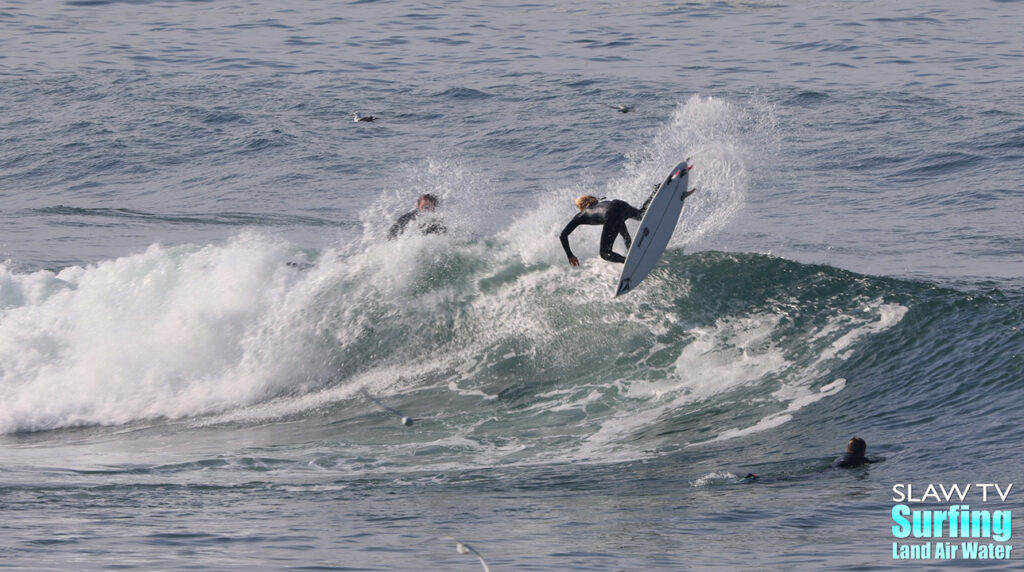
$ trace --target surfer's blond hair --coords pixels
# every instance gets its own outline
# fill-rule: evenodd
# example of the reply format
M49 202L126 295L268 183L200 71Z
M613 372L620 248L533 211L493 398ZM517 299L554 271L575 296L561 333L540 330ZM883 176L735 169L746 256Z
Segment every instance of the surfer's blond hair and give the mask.
M598 203L599 199L591 195L582 195L577 197L574 202L577 208L581 211L586 209Z

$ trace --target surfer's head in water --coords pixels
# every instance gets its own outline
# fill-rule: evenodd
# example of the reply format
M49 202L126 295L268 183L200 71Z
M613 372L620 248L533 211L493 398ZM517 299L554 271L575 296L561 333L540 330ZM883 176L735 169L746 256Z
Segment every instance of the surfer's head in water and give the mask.
M865 456L866 452L866 442L863 438L857 437L853 437L848 442L845 454L835 460L832 464L833 467L844 468L851 468L866 464L879 462L885 459L882 457L870 459Z
M573 200L576 206L579 211L582 211L598 203L600 199L591 195L582 195Z
M860 456L864 456L866 452L866 442L861 437L853 437L848 442L847 449L847 453Z
M415 219L422 213L432 213L439 207L440 201L437 196L429 193L425 193L418 196L416 209L402 215L390 229L387 236L388 240L392 240L403 234L408 224ZM420 229L422 234L441 234L446 233L447 229L442 222L434 218L425 223L421 223Z
M439 204L438 198L434 195L429 193L426 193L419 196L417 204L417 210L430 212L435 210Z

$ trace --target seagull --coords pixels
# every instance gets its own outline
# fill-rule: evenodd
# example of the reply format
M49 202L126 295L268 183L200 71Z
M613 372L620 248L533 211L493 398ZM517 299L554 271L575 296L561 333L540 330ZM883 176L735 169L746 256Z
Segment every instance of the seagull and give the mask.
M479 552L469 545L461 542L457 542L456 549L459 554L471 554L477 557L480 561L482 565L485 572L491 572L486 562L483 557Z
M631 105L619 104L617 105L612 105L611 107L622 113L626 113L630 112L634 110L634 106Z
M353 122L369 122L376 121L378 117L372 116L374 115L363 116L358 112L353 112Z

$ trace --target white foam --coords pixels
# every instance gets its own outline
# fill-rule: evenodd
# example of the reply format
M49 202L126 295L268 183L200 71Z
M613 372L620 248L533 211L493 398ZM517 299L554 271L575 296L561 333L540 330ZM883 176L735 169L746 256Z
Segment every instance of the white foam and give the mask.
M623 403L618 412L603 420L597 431L587 437L578 454L578 459L606 458L610 455L621 455L623 460L643 455L641 450L623 445L623 438L656 423L665 416L692 404L761 380L784 369L787 365L783 352L768 342L768 337L777 325L780 317L768 314L761 314L741 318L719 319L713 327L692 328L689 333L695 338L683 348L674 363L665 371L666 375L657 381L635 380L628 384L626 394L640 403L632 408Z
M286 245L252 235L244 235L223 246L151 247L143 253L84 267L68 268L55 275L45 272L5 277L15 293L6 295L0 329L0 386L4 398L0 407L0 431L33 430L84 424L118 424L133 420L159 417L176 418L228 409L266 398L278 391L301 387L319 374L296 327L295 307L304 305L303 277L283 263L294 253Z
M851 347L856 341L866 336L884 331L899 323L907 311L906 307L896 304L883 303L879 300L865 305L859 313L834 315L818 332L811 333L809 339L816 341L826 340L838 332L847 330L831 342L806 366L788 371L782 385L771 394L772 398L786 407L782 410L769 414L750 426L733 428L722 431L714 438L694 445L725 440L748 435L776 427L791 420L795 412L826 397L833 396L845 388L847 379L838 378L827 384L815 389L809 384L827 373L835 360L847 360L852 353Z
M818 388L811 385L829 371L835 360L848 360L850 347L862 337L883 331L897 324L907 311L903 306L874 301L855 314L839 313L818 329L807 333L809 339L823 342L824 348L807 363L794 362L772 339L780 324L781 314L761 314L717 320L714 326L693 328L688 332L694 339L683 348L673 366L661 380L634 380L628 384L627 396L641 401L639 405L620 404L620 411L602 420L597 430L587 436L573 457L578 460L617 458L621 460L643 456L643 451L628 446L626 437L653 425L665 416L746 386L757 386L781 380L781 384L767 396L757 397L764 405L777 403L782 409L769 407L769 412L752 424L722 430L712 439L688 444L694 446L746 436L775 428L792 420L796 412L825 398L836 395L846 387L847 379L838 378ZM737 404L749 407L753 402Z
M717 471L702 476L695 480L690 482L691 487L699 488L719 484L731 483L736 481L740 478L731 472L725 471Z

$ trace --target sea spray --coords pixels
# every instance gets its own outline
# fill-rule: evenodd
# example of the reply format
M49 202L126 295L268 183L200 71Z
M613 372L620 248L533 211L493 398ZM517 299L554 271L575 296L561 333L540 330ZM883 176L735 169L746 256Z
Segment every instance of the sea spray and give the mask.
M502 236L526 265L542 262L561 264L565 259L556 236L575 213L571 200L581 194L620 199L639 206L650 195L653 186L661 182L669 169L684 159L691 158L695 166L691 174L691 185L700 190L688 200L670 246L678 247L693 243L723 227L744 204L749 180L747 164L750 147L761 141L766 130L764 114L744 111L739 105L719 98L695 96L678 105L667 122L652 134L645 134L635 151L628 153L622 176L600 181L583 164L576 178L540 196L532 211L512 224ZM573 234L574 241L589 240L596 244L599 230L582 227ZM580 256L584 261L592 256Z

